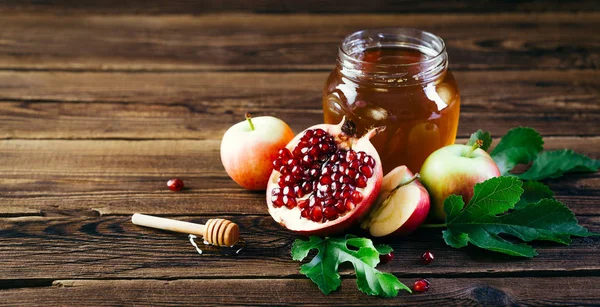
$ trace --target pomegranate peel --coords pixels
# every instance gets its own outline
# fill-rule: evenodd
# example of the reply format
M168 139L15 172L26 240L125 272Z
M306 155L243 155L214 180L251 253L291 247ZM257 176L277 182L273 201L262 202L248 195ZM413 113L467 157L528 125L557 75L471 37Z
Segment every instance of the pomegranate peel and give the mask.
M338 125L321 124L313 126L300 133L289 142L286 147L279 151L278 157L273 161L273 171L268 182L266 198L269 212L276 222L297 233L305 235L329 235L341 232L351 226L366 213L377 198L383 178L379 155L369 140L386 127L372 128L360 138L356 138L356 128L352 122L344 118Z

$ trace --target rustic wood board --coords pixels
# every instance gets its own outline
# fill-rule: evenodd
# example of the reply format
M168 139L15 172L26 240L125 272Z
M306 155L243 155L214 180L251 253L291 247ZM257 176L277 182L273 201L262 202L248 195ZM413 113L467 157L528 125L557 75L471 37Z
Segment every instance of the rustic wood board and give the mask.
M164 280L58 280L50 284L41 283L39 287L22 289L10 289L2 291L3 301L7 304L71 305L73 301L82 306L146 305L183 306L197 306L200 302L203 306L262 305L266 306L281 305L328 305L361 306L365 305L386 306L403 306L447 304L451 300L453 304L462 306L473 305L493 306L512 305L552 305L561 306L574 305L579 306L596 304L600 299L600 276L584 279L575 277L567 278L526 278L435 278L430 292L410 294L404 293L393 299L368 297L357 291L355 282L350 279L343 280L340 290L327 296L311 295L314 285L307 279L240 279L208 280L188 279ZM402 282L409 283L411 279L401 278Z
M396 274L406 285L423 276L433 281L428 294L402 294L393 300L369 297L356 290L353 271L342 266L343 288L326 297L300 273L289 255L291 244L298 237L277 225L266 212L263 193L245 192L227 177L218 158L221 134L248 111L256 115L274 115L287 121L296 132L322 121L320 98L323 82L334 64L338 43L345 34L363 28L385 26L414 27L432 31L446 40L452 68L460 85L462 100L458 142L464 143L471 132L481 128L498 137L514 126L533 126L545 136L546 149L569 148L600 159L599 47L600 7L597 1L564 2L535 0L522 2L476 1L347 1L341 8L332 1L203 1L201 5L192 1L5 1L0 2L0 239L0 305L281 305L297 304L376 305L594 305L600 301L600 238L575 238L571 246L535 242L539 256L529 261L470 248L456 250L445 245L438 229L422 229L406 239L377 241L391 245L396 253L395 260L379 269ZM239 223L248 245L239 255L197 254L184 236L138 227L129 222L134 211L199 222L221 215ZM588 229L600 233L600 174L585 174L545 181ZM177 194L166 189L165 182L171 177L182 177L189 188ZM436 262L424 267L417 258L427 249L436 254Z
M15 70L31 69L42 70L132 70L137 71L176 70L268 70L330 70L335 62L337 47L345 35L361 29L377 27L408 27L425 29L443 37L447 44L452 69L567 69L598 68L600 61L598 50L599 31L589 31L600 27L600 12L585 13L511 14L488 14L344 15L258 15L244 14L191 16L187 15L148 16L62 15L58 19L56 14L26 15L7 14L0 21L0 68Z

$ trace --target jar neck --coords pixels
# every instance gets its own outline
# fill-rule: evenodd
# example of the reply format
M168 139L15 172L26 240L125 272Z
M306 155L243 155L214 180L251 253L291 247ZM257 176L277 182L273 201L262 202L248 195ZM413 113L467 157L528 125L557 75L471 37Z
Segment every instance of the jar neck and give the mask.
M342 76L356 82L371 83L381 86L397 87L429 83L442 78L448 68L448 57L443 39L431 33L415 29L397 28L380 28L360 31L347 36L339 47L337 64L337 68ZM412 61L390 62L383 63L373 59L365 60L364 56L366 51L375 49L384 50L402 49L408 52L418 53L422 55Z

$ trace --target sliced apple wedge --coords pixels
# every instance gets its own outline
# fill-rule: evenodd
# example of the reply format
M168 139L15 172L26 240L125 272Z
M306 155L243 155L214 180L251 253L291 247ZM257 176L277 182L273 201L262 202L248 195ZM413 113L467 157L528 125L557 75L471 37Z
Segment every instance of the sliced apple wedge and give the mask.
M428 192L418 180L418 174L414 175L406 166L399 166L384 176L379 196L373 208L361 224L362 228L368 230L372 236L377 237L392 235L405 235L413 231L423 223L429 212L430 206L430 200Z

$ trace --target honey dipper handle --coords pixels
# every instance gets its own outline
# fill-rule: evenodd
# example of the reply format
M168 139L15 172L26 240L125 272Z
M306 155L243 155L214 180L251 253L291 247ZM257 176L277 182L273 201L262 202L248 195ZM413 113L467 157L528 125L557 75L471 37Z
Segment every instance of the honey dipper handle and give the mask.
M181 221L147 215L136 213L132 217L132 222L137 225L171 231L182 233L193 234L199 236L205 236L205 225Z

